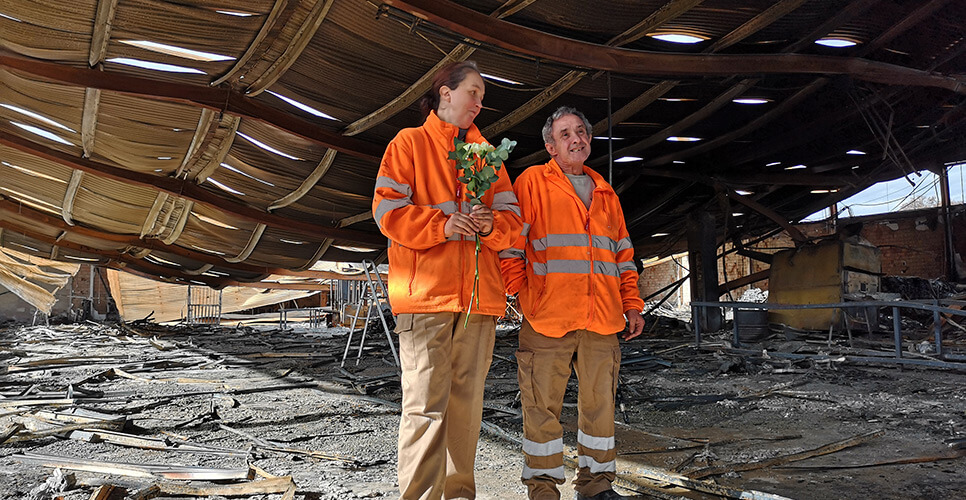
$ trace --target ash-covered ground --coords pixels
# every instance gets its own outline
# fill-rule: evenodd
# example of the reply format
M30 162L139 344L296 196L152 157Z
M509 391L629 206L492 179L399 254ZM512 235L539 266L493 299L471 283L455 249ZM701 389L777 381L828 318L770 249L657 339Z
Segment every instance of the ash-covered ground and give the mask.
M400 391L395 366L384 336L370 333L358 367L354 348L344 368L340 367L348 329L175 327L83 323L32 327L10 325L0 330L0 438L0 499L55 498L86 500L98 491L107 498L211 498L318 499L397 498L395 467ZM848 353L890 352L890 333L856 334L851 347L839 337L777 334L741 355L730 349L730 331L709 336L699 349L681 320L649 317L649 336L624 343L618 432L620 491L635 498L724 498L748 493L798 499L959 498L966 489L966 395L963 371L853 362ZM522 464L513 325L500 328L486 393L485 427L478 453L477 474L479 499L526 498L519 480ZM566 444L575 446L576 378L567 394L563 419ZM789 360L768 355L776 350L826 356L820 359ZM964 342L949 334L946 341L963 348ZM561 498L573 498L568 483ZM914 351L918 339L910 338L908 348Z

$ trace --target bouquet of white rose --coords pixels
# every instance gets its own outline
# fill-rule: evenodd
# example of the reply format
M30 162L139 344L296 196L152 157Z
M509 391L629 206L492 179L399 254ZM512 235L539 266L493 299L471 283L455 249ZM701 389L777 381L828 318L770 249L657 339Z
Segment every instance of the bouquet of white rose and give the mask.
M454 142L455 149L449 153L449 159L455 160L457 170L463 172L457 179L466 186L466 191L471 207L482 203L481 199L489 188L499 177L497 173L517 142L504 138L499 146L495 147L487 143L469 143L456 138ZM475 256L476 264L473 289L466 317L467 321L475 299L479 308L479 299L477 295L479 279L479 255L481 248L481 241L478 233L475 237Z

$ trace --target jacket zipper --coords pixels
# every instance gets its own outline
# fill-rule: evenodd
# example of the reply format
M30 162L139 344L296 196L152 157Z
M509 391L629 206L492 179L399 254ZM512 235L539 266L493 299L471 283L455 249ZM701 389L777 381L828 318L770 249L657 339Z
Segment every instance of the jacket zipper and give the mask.
M594 280L595 282L594 267L593 240L590 228L590 222L591 216L590 211L588 208L585 223L585 227L588 237L588 251L590 267L589 292L590 306L587 326L588 330L593 321L595 304L594 289ZM592 197L591 205L593 205L593 199Z
M460 235L458 246L459 256L460 281L459 292L460 311L464 310L465 284L466 283L464 269L464 251L462 243L464 239L463 235ZM457 180L456 197L456 212L462 213L462 183Z

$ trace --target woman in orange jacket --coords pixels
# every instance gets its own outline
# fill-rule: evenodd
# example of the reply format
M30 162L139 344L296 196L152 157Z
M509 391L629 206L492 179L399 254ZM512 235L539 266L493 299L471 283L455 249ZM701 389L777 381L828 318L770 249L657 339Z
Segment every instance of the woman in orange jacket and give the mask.
M471 208L454 161L447 159L457 137L467 142L485 142L473 121L480 112L485 85L474 62L453 63L440 69L430 90L420 103L426 117L423 126L401 130L387 148L378 173L373 204L374 220L389 240L389 296L394 313L398 314L396 331L399 336L403 395L398 444L398 470L400 499L475 499L473 468L482 415L483 386L492 358L496 319L505 312L505 297L498 252L510 247L522 230L520 211L505 168L478 204ZM483 245L479 257L479 287L468 318L476 268L475 239L478 234Z

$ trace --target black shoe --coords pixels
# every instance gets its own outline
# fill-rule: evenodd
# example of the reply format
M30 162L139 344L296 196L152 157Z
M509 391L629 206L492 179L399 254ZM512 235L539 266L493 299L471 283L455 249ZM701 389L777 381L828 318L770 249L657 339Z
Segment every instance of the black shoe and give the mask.
M621 500L627 498L619 494L612 490L607 490L592 496L584 496L578 492L576 495L576 500Z

